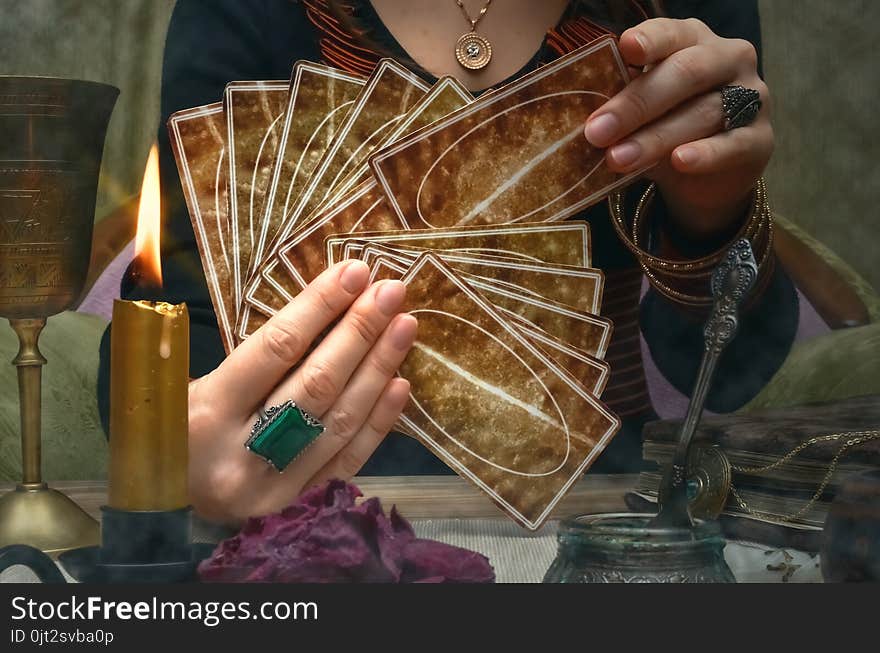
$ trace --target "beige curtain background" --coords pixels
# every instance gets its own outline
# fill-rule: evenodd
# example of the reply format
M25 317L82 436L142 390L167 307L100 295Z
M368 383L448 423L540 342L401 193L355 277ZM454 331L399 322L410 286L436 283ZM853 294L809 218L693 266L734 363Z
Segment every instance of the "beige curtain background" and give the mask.
M875 115L878 92L875 80L876 25L880 25L880 3L868 0L761 0L765 49L766 76L774 94L777 151L768 174L774 207L841 255L876 287L880 289L880 265L876 264L877 210L880 170L877 165L880 124ZM174 0L0 0L0 74L39 74L77 77L116 84L122 91L110 128L98 201L97 219L138 189L147 151L156 131L163 41Z

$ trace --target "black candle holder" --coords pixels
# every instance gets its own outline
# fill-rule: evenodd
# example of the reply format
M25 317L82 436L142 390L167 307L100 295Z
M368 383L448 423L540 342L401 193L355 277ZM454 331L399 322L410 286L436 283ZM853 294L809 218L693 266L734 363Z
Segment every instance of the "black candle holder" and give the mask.
M58 556L58 561L65 571L77 581L85 583L184 583L197 581L196 569L199 563L210 555L214 547L210 544L192 544L192 509L188 507L176 510L160 511L128 511L102 506L101 545L77 548L65 552ZM64 582L53 560L41 551L29 546L15 545L0 549L0 571L14 565L22 565L31 569L45 582Z
M195 582L197 563L209 556L213 548L211 544L192 544L192 509L188 507L176 510L160 511L129 511L102 506L101 545L71 550L60 555L59 562L69 574L79 581L89 583L170 583Z

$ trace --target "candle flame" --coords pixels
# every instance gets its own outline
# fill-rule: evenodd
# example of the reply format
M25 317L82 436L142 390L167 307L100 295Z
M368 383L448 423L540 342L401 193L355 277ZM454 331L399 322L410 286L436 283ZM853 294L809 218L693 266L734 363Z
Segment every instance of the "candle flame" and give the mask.
M161 223L160 204L160 185L158 148L155 143L150 150L147 162L140 195L135 242L135 257L138 263L138 269L144 281L158 288L162 287L162 273L160 251Z

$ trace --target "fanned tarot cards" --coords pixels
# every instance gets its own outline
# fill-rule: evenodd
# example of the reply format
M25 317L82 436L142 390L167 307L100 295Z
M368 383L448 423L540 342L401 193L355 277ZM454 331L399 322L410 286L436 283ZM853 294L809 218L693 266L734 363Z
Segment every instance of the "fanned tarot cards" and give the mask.
M513 519L529 529L539 528L561 497L599 455L620 425L600 400L611 370L604 359L614 329L600 314L605 274L592 266L590 231L586 222L565 220L636 177L613 173L604 164L604 151L591 147L581 134L586 117L629 82L614 39L605 37L476 100L456 79L446 77L431 86L392 60L383 60L367 79L311 62L295 62L289 82L230 82L222 102L178 112L168 121L171 139L220 329L227 351L251 335L331 264L358 257L370 267L373 280L399 279L408 286L406 310L419 319L418 341L398 372L411 382L411 398L397 425L489 495Z

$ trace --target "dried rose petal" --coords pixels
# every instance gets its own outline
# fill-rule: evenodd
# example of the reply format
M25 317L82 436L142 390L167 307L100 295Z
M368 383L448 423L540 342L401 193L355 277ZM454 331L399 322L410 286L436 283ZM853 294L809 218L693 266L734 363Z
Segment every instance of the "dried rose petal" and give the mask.
M201 580L208 582L391 582L494 582L494 573L487 559L480 554L434 541L417 539L411 526L393 506L389 517L385 515L379 499L373 497L357 505L355 500L363 495L357 487L339 480L334 480L305 492L294 504L275 514L249 519L237 535L220 543L210 558L201 563L198 570Z

